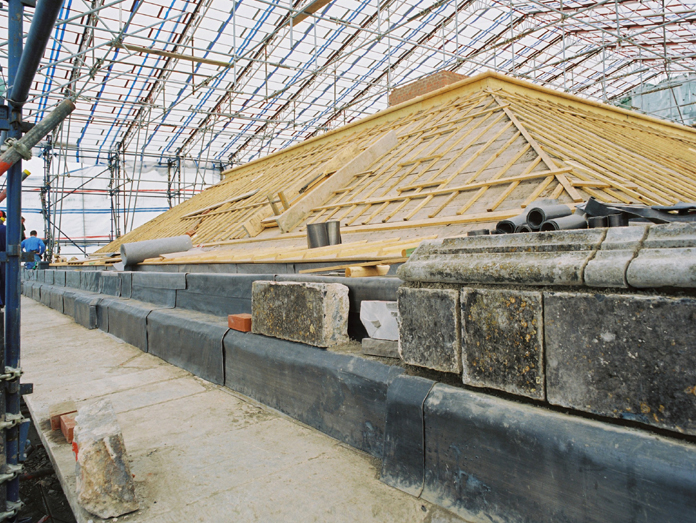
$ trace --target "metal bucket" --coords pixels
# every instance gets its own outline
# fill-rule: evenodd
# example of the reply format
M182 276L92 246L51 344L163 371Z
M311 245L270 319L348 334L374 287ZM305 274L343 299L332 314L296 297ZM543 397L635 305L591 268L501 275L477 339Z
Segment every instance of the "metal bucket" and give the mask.
M307 236L308 248L312 249L329 245L329 240L327 224L324 223L307 224Z
M336 220L325 222L327 230L328 238L329 245L334 245L341 244L342 242L340 230L340 221Z

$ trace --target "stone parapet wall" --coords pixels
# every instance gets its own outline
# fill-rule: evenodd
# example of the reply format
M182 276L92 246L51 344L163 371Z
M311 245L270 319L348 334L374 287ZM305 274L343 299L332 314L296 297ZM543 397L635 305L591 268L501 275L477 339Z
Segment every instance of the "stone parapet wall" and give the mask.
M667 225L642 225L626 227L546 232L530 234L516 234L451 238L423 242L404 265L399 268L398 275L402 280L413 282L539 286L583 286L595 288L633 288L640 289L663 288L696 289L696 224L675 223Z
M446 239L421 245L398 273L409 282L399 289L400 337L399 354L407 364L461 375L462 384L500 391L607 418L628 420L675 432L696 436L696 225L680 224L673 225Z

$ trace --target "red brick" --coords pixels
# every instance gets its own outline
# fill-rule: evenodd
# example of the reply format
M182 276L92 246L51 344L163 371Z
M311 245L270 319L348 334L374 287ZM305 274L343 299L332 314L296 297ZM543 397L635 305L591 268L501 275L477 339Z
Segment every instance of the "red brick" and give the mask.
M245 313L240 314L233 314L228 316L228 324L229 328L235 330L243 332L251 332L251 324L252 318L251 314Z
M61 403L55 404L49 406L49 413L51 428L51 430L58 430L61 428L60 423L60 416L65 414L72 413L76 412L76 404L72 401L66 401Z
M60 415L60 424L61 430L65 438L68 443L72 443L74 430L76 424L75 419L76 413Z

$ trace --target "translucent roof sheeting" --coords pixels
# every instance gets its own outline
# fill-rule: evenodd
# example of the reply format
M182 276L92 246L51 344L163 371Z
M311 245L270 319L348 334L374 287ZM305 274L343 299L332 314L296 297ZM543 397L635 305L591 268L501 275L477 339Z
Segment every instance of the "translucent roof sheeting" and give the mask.
M110 154L136 155L163 164L175 157L192 159L224 168L242 163L386 108L389 89L442 69L469 75L491 69L594 99L614 101L641 84L696 72L696 3L681 1L602 1L382 0L287 0L197 0L66 0L26 106L29 121L37 121L66 95L77 96L77 110L53 137L54 148L64 150L72 162L106 163ZM1 39L6 42L7 16L1 17ZM26 9L26 31L34 10ZM8 52L4 42L0 54Z

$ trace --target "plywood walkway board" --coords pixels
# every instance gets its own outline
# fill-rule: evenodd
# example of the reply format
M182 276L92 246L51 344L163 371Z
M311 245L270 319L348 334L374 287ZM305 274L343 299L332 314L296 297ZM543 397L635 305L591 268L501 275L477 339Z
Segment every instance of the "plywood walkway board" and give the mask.
M282 256L288 260L314 258L301 250L306 248L305 232L306 224L340 220L344 242L353 246L365 241L371 248L358 250L365 260L378 260L386 255L389 242L461 235L473 228L492 227L495 222L516 215L537 198L553 197L571 206L592 196L603 202L661 204L696 200L696 133L694 129L579 98L493 73L484 73L228 171L224 180L101 249L100 253L117 252L121 243L180 235L194 229L193 243L206 247L205 256L198 252L172 259L151 260L147 263L180 263L213 259L217 262L252 263ZM330 255L336 261L355 259L350 247ZM273 212L270 202L274 202L280 215Z

